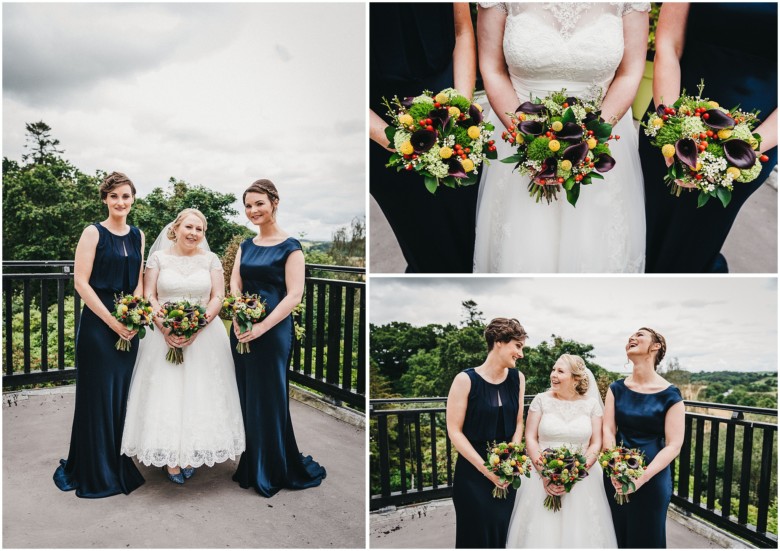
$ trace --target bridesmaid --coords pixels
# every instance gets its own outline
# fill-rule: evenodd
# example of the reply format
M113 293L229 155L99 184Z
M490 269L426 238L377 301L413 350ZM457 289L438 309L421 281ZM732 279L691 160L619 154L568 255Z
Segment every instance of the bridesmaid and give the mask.
M458 451L453 488L453 498L456 514L456 548L506 548L507 533L515 499L515 491L484 466L487 443L507 441L520 442L523 435L523 399L525 388L525 377L515 367L516 361L522 358L527 333L517 319L497 318L491 321L484 333L488 349L487 358L481 366L464 370L455 377L448 396L446 413L448 436ZM493 485L510 490L506 499L492 498Z
M645 472L638 480L628 503L618 506L613 498L615 491L621 491L619 484L604 476L604 484L609 500L619 548L666 548L666 517L672 491L670 464L679 454L684 438L685 408L680 391L655 372L666 351L666 342L663 336L649 328L643 327L630 337L626 349L628 358L633 364L633 373L625 379L612 383L607 391L603 425L603 444L606 450L622 442L628 447L642 450L646 454L647 465Z
M665 273L728 272L727 261L720 252L738 212L749 196L761 186L777 162L777 3L685 3L669 2L662 5L657 29L653 87L655 104L673 104L683 88L694 95L702 78L705 83L704 95L728 108L739 105L745 110L759 109L762 122L755 130L763 139L758 153L769 157L757 179L749 183L735 183L731 201L725 209L718 200L711 200L703 207L697 208L697 193L683 193L679 198L671 195L663 180L667 168L659 150L651 146L645 133L640 130L640 154L645 174L646 216L647 228L646 271ZM715 29L730 21L744 21L750 24L733 26L736 35L725 41Z
M301 301L304 288L305 270L304 256L299 241L286 234L277 224L276 215L279 199L278 191L270 180L260 179L249 186L243 196L246 215L258 228L258 236L244 241L237 253L230 281L231 290L234 294L255 293L267 302L267 316L248 331L240 334L235 324L231 340L240 400L246 433L246 447L233 478L243 488L253 487L263 497L273 497L281 488L300 489L318 486L326 476L326 470L309 456L305 457L298 450L289 411L288 384L288 371L294 337L291 312ZM238 354L235 347L238 342L251 343L249 353Z
M435 93L452 86L471 99L476 77L476 47L468 3L371 3L370 9L370 143L369 181L371 194L378 203L393 230L408 265L405 271L413 273L439 272L443 273L472 272L478 185L454 189L441 185L434 195L427 191L420 175L388 169L385 165L393 151L384 132L387 126L386 109L381 102L382 98L417 96L427 89Z
M135 331L131 331L112 316L115 293L141 295L144 234L137 228L126 224L137 191L130 179L123 173L114 172L105 178L99 189L102 200L108 207L108 219L89 226L83 231L76 248L74 275L75 289L85 303L76 340L77 378L75 410L68 459L62 460L53 477L58 488L64 491L75 490L78 497L101 498L121 493L128 494L145 482L131 458L119 454L125 418L127 397L139 344ZM131 351L119 351L114 347L118 336L131 342Z

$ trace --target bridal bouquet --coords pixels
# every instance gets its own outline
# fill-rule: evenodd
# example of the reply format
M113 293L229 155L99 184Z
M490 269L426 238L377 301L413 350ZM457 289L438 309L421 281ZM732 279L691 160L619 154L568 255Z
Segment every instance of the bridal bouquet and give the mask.
M621 505L630 501L626 492L630 489L635 491L635 486L634 481L641 477L644 472L645 462L645 457L643 452L639 450L626 448L622 445L603 451L599 458L599 462L603 469L605 475L620 483L622 487L622 493L616 492L614 497L617 504Z
M591 184L594 179L603 179L602 173L606 173L616 165L607 142L620 136L612 136L612 126L600 118L600 100L588 101L568 96L565 89L543 98L525 102L518 107L515 113L507 113L511 118L511 126L502 135L503 140L514 146L518 152L500 161L506 163L515 163L520 174L532 177L527 190L538 203L544 198L548 204L557 199L561 186L566 192L567 199L574 207L579 197L581 186Z
M161 307L162 326L166 328L171 328L171 334L188 338L192 337L195 333L207 325L206 312L205 307L183 300L174 302L166 302ZM183 363L183 354L181 348L173 347L169 347L169 350L165 359L177 365Z
M497 475L502 483L509 482L515 490L521 486L521 476L530 477L533 466L531 460L526 454L524 447L518 443L508 442L494 443L487 448L487 458L484 464L490 471ZM494 486L492 493L493 497L505 499L508 494L507 488L501 488Z
M400 100L396 95L391 102L382 98L393 123L385 129L386 135L396 152L392 154L386 166L398 170L414 171L424 177L424 184L430 193L435 193L441 184L454 188L477 183L480 165L488 159L497 159L495 143L491 138L495 126L483 120L481 105L472 102L452 88L448 88L435 95L427 90L421 95Z
M542 451L539 461L541 465L541 476L550 479L552 483L563 487L568 494L571 490L574 484L588 476L588 471L585 466L586 458L579 450L570 448L566 446L555 448L547 448ZM544 507L557 513L562 507L561 496L548 496L544 502Z
M712 196L718 198L724 207L730 203L734 182L745 183L755 180L761 171L763 162L769 161L766 155L757 156L755 151L759 148L761 136L751 132L758 124L757 112L745 112L736 107L730 110L720 107L717 102L702 97L704 86L703 80L698 87L698 96L687 95L684 90L679 99L670 107L661 104L642 126L651 143L660 149L663 157L673 160L664 179L678 198L683 188L699 190L698 207L704 206Z
M239 296L229 296L224 298L222 312L224 317L235 320L241 333L251 330L254 323L261 321L266 315L266 305L257 294L245 293ZM237 352L241 355L250 351L249 343L243 343L239 342L236 347Z
M139 339L145 338L147 326L152 332L154 328L151 323L152 311L151 305L141 296L127 295L117 295L115 298L115 306L112 315L121 323L127 326L130 331L137 330ZM116 349L122 351L129 351L131 348L131 342L121 338L115 344Z

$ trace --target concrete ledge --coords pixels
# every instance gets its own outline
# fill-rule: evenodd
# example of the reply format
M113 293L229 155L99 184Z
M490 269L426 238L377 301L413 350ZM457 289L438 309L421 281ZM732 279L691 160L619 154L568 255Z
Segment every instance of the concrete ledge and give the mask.
M706 521L672 504L669 508L668 513L668 518L715 543L722 548L757 548L756 546L744 541Z

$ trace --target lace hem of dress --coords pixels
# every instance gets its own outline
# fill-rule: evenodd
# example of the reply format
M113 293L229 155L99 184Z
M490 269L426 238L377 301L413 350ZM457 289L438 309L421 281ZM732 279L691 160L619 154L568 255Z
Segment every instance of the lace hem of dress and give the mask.
M221 463L229 459L237 459L245 450L245 444L243 440L235 439L230 449L212 450L192 450L182 453L178 450L158 449L130 449L122 448L121 453L130 457L135 457L146 466L153 465L157 467L167 466L172 467L183 466L199 467L205 465L211 467L217 463Z

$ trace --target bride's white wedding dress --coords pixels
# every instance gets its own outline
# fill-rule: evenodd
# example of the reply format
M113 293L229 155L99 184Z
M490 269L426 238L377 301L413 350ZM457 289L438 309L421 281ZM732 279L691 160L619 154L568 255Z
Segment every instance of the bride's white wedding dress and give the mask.
M541 478L534 468L530 479L524 479L520 488L517 492L507 538L507 548L618 548L609 505L602 480L603 474L599 463L595 462L586 478L576 483L570 492L561 496L562 508L557 513L546 509L543 504L547 496ZM566 445L580 447L584 453L588 446L592 432L591 416L603 416L601 405L595 397L587 397L573 401L556 399L549 391L535 397L528 410L542 413L537 433L540 450Z
M184 363L176 365L166 360L168 346L159 330L151 331L141 340L130 388L121 451L124 455L135 456L145 465L168 466L210 466L239 456L245 450L245 435L230 343L222 320L216 319L200 331L195 341L183 349ZM211 293L211 270L222 271L221 263L215 253L205 252L189 256L178 256L162 251L151 253L146 267L159 269L157 292L159 302L186 300L206 305Z
M642 272L644 268L645 242L645 221L643 179L638 152L638 136L629 110L612 130L621 140L609 142L617 165L604 178L582 187L576 208L569 204L563 190L553 204L535 203L527 189L529 178L513 171L514 165L493 161L482 176L478 206L474 272L522 272ZM503 41L504 53L510 77L520 105L532 96L542 98L551 92L565 88L570 96L594 98L607 90L622 59L624 46L622 16L632 10L649 11L649 4L600 3L480 3L481 8L500 9L507 13ZM499 160L514 154L512 148L500 139L495 140ZM505 127L491 108L488 118L495 126L499 135Z

